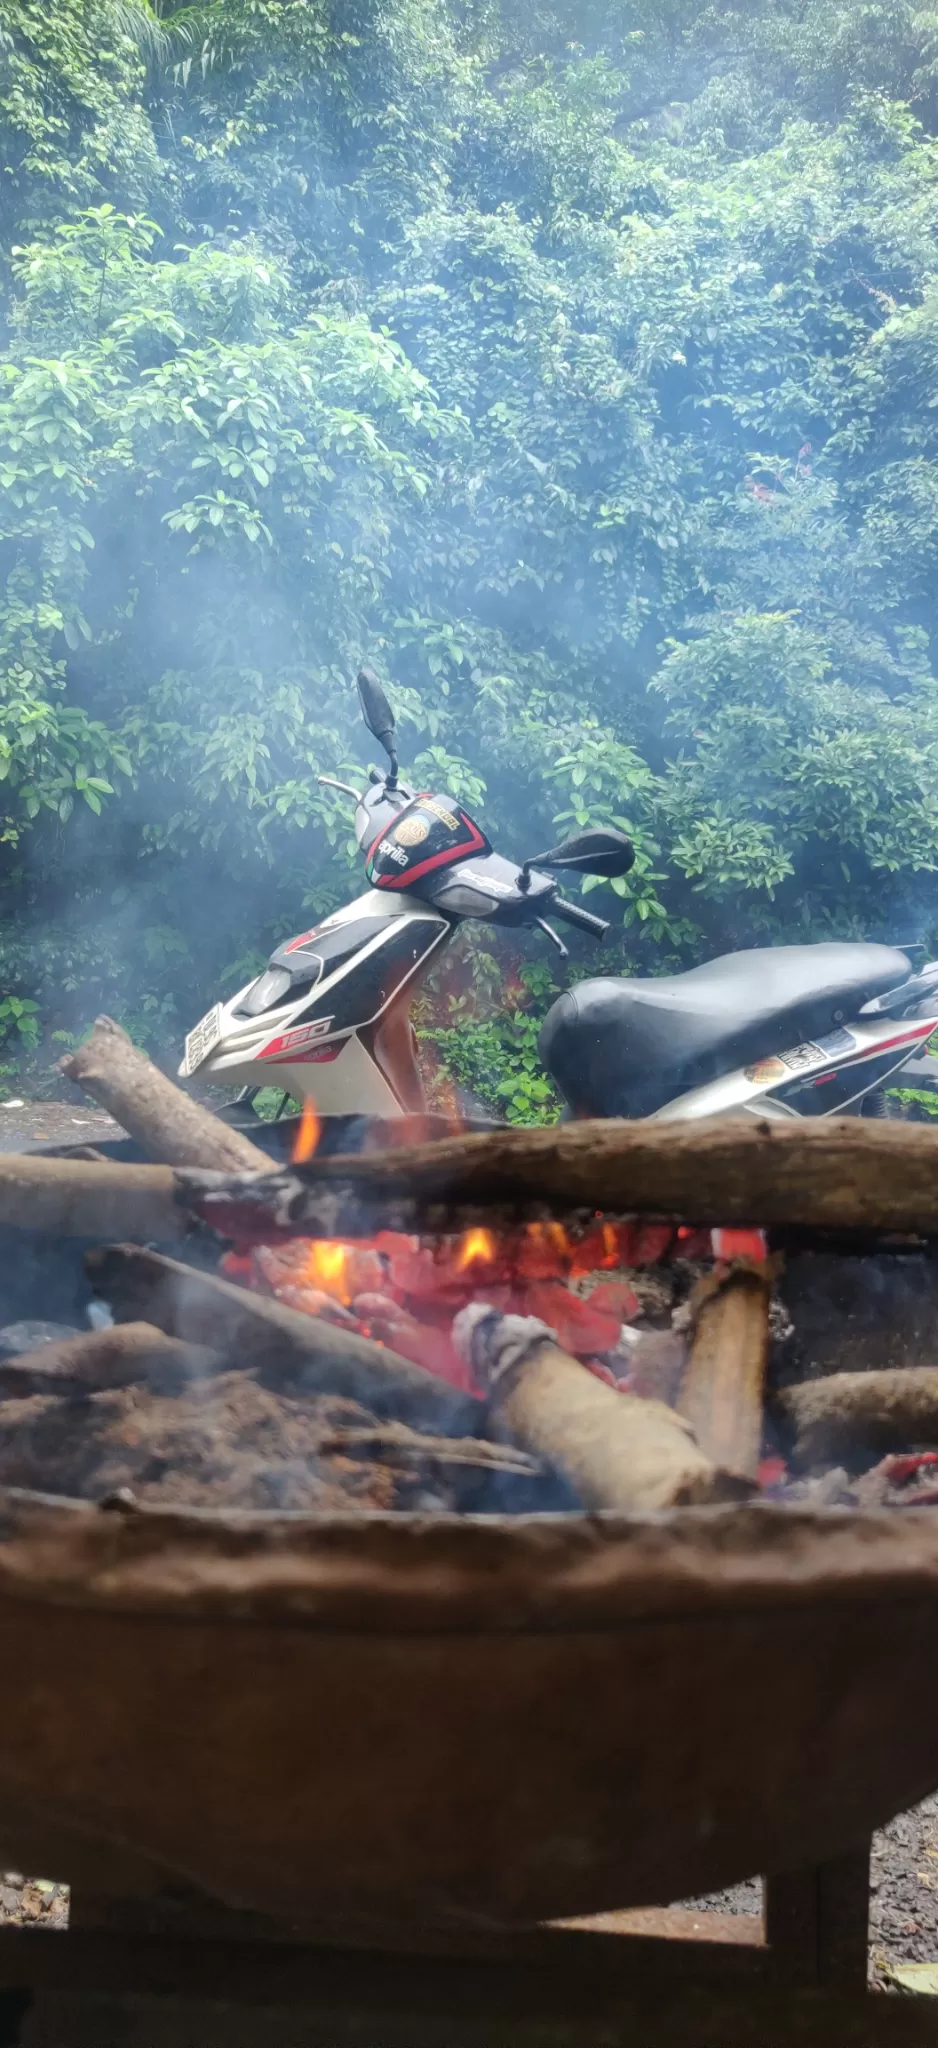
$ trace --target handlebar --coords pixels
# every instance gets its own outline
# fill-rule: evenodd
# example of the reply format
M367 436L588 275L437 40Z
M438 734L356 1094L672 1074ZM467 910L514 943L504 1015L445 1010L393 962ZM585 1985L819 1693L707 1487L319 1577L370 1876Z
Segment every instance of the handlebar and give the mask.
M547 906L551 915L555 915L576 928L601 941L605 938L611 928L609 922L555 895Z

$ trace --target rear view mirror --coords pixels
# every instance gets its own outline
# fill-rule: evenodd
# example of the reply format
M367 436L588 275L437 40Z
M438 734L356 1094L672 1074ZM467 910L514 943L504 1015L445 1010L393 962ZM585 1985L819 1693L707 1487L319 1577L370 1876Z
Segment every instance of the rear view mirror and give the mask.
M374 671L367 667L361 667L357 679L357 686L364 722L372 734L390 751L386 744L387 739L395 735L395 724L392 710L382 685Z
M363 666L358 673L357 687L364 722L369 730L382 746L392 764L392 771L396 776L397 764L396 733L393 712L380 680L371 668Z
M613 827L605 828L586 828L555 847L525 863L526 868L542 866L583 873L603 878L613 878L628 874L634 863L634 846L627 836Z

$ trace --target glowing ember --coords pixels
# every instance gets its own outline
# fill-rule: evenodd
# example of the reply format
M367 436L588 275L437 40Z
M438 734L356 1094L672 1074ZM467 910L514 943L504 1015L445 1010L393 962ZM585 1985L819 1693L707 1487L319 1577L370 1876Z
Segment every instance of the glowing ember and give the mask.
M305 1096L298 1129L292 1152L292 1164L304 1163L313 1156L318 1146L321 1134L321 1121L313 1099L309 1096Z
M458 1236L418 1237L379 1228L371 1239L342 1242L297 1237L277 1244L253 1243L226 1255L223 1269L243 1284L272 1294L289 1306L357 1330L457 1385L471 1386L468 1369L450 1341L453 1317L474 1298L503 1312L537 1317L555 1331L562 1346L614 1385L626 1385L618 1352L623 1327L641 1315L639 1299L620 1269L644 1268L672 1258L706 1259L711 1256L710 1232L632 1220L614 1222L598 1216L568 1229L555 1220L493 1230L474 1226Z
M342 1242L322 1241L313 1241L309 1244L305 1271L303 1277L305 1281L331 1295L346 1306L350 1297L348 1283L348 1262L346 1246Z
M374 1247L364 1244L299 1238L284 1246L255 1248L254 1260L267 1285L278 1293L284 1285L316 1295L326 1295L345 1306L358 1294L381 1286L384 1279L384 1265Z

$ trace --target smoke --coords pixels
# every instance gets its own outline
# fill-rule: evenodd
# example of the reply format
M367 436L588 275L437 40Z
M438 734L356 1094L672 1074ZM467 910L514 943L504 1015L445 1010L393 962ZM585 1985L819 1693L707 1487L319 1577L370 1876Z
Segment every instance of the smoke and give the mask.
M2 636L8 672L34 678L7 716L12 754L4 981L40 1002L44 1033L77 1031L103 1006L167 1049L214 997L248 979L275 942L349 894L352 867L342 807L315 786L315 771L360 773L367 757L349 685L361 658L374 660L393 688L405 748L428 781L466 793L506 852L524 854L561 824L622 818L640 855L620 900L613 967L654 971L758 938L919 937L932 922L936 837L932 451L923 398L933 358L936 221L928 157L909 110L931 118L926 48L910 11L884 7L881 36L859 35L869 10L811 5L796 23L773 7L540 13L510 7L484 24L398 0L390 12L361 6L331 74L304 10L290 10L289 48L248 36L189 81L158 68L126 88L136 124L148 124L149 224L122 156L90 213L66 198L22 204L0 447L14 491ZM36 754L31 693L54 713Z

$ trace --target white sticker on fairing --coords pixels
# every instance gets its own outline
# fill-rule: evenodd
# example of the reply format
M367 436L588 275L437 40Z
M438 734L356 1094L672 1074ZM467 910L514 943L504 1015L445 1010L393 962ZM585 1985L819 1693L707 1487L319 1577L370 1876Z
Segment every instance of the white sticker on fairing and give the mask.
M286 1054L292 1054L302 1047L327 1036L334 1024L334 1016L329 1016L305 1025L296 1027L274 1037L256 1056L260 1059L278 1058Z
M514 885L505 883L488 876L482 877L470 869L460 866L456 873L455 880L467 883L481 892L497 897L512 897L517 893Z

